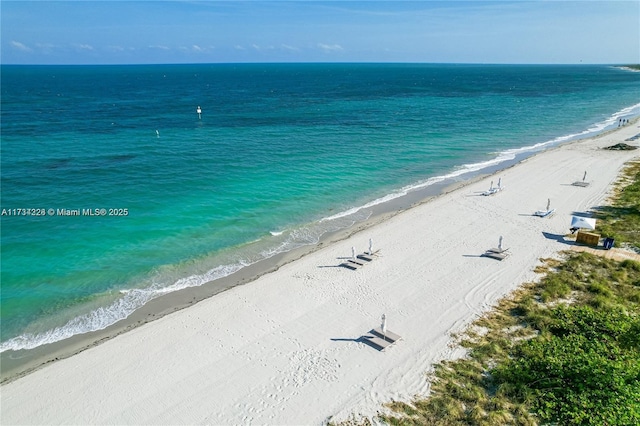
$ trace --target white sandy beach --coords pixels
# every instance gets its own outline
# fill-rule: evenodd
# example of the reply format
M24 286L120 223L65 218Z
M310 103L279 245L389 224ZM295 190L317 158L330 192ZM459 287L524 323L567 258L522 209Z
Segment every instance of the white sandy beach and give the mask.
M522 283L533 280L539 260L571 247L560 237L569 232L571 212L584 212L603 203L624 162L640 157L640 151L609 151L600 149L620 142L640 132L637 122L597 138L579 141L538 154L513 167L426 202L334 244L330 244L248 284L237 287L114 338L71 357L55 362L1 387L1 424L321 424L329 419L342 420L354 415L373 416L386 402L428 393L429 385L425 374L433 363L459 353L452 344L451 333L457 332ZM402 336L401 340L382 353L359 339L379 324L382 314L386 314L388 329ZM339 267L355 245L358 252L367 251L369 237L382 255L355 271ZM501 235L510 254L503 262L480 256L486 249L496 246ZM492 197L479 195L500 177L505 189ZM549 197L556 214L546 218L533 217L533 211L545 208ZM586 170L589 187L571 186Z

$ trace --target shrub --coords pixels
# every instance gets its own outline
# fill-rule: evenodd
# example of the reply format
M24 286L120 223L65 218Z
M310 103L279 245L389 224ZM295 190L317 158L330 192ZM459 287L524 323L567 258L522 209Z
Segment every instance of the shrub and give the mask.
M534 394L532 407L544 422L556 422L562 424L616 424L620 425L640 423L640 339L638 335L640 328L640 318L617 310L598 311L590 307L559 307L553 311L554 321L545 335L522 343L514 351L511 358L491 371L495 381L500 385L508 384L509 388L521 388L519 394Z

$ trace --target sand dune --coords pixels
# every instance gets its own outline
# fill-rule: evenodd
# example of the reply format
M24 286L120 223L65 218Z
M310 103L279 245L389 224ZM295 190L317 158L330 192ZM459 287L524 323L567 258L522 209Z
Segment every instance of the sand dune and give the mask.
M640 132L637 122L597 138L579 141L536 155L508 169L482 179L392 217L349 238L324 247L254 281L147 324L0 387L3 424L319 424L332 417L338 420L354 415L374 416L384 402L429 392L426 374L433 362L459 354L451 344L451 336L520 284L537 278L533 271L539 260L571 247L560 237L568 232L571 212L584 212L603 203L624 162L639 157L638 151L608 151L599 149L622 141ZM362 340L385 313L388 328L403 338L382 353ZM353 271L339 266L356 246L359 252L367 250L370 237L381 255ZM486 249L496 246L501 235L510 255L501 261L481 256ZM549 197L557 213L547 218L533 217L534 211L545 208ZM489 197L480 194L500 177L505 189ZM570 184L581 179L587 170L589 187L577 187Z

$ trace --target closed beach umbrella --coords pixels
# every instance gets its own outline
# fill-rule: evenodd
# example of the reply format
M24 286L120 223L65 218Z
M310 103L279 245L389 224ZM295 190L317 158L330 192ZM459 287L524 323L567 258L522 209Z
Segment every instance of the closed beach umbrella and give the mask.
M372 247L372 240L370 237L369 242L369 254L373 254Z
M352 257L354 261L356 258L356 252L355 247L352 247Z
M580 217L576 216L572 216L571 224L570 228L584 229L595 230L596 224L596 219Z
M386 315L384 314L383 313L382 318L381 328L383 335L383 337L386 341Z

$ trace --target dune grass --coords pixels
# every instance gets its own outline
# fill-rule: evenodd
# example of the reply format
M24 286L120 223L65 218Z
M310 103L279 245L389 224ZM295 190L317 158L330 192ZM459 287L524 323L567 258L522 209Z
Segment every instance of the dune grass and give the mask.
M612 197L612 201L610 205L600 207L596 208L596 216L599 220L598 229L603 236L614 238L618 247L626 247L640 253L640 161L630 164L624 171L618 181Z
M392 402L386 406L388 414L380 415L377 420L392 425L619 425L640 424L640 263L628 260L620 262L582 252L563 252L563 259L543 259L543 265L536 270L542 276L538 282L526 284L499 302L495 308L473 323L458 341L468 352L463 359L439 362L430 375L431 396L409 402ZM610 201L611 205L598 208L599 231L616 239L616 244L638 249L640 243L640 161L628 165ZM350 421L344 424L370 424L369 419L362 423Z

